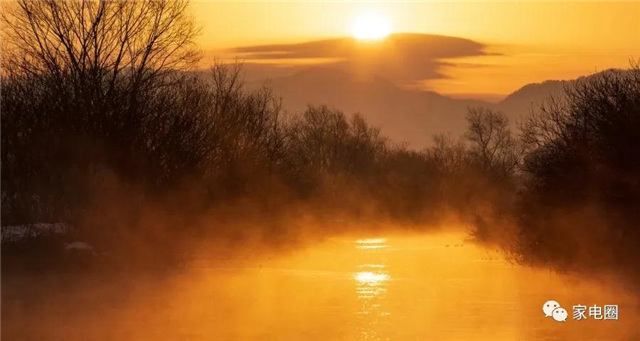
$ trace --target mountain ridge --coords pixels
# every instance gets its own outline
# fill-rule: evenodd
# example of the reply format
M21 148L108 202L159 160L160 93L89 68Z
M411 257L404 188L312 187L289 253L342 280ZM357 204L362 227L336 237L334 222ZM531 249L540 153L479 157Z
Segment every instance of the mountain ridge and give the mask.
M373 74L360 74L326 66L304 68L288 76L270 79L267 83L277 95L282 97L285 108L290 111L297 112L303 111L308 105L318 105L322 104L342 110L347 114L359 113L373 125L379 127L391 140L408 144L412 148L419 149L431 146L434 134L449 134L460 137L466 129L465 115L469 107L481 106L505 113L513 126L534 108L540 105L550 96L561 94L565 87L587 77L591 77L601 73L596 73L571 80L549 80L537 83L529 83L508 95L502 100L496 103L473 99L452 98L433 91L423 91L403 88L384 78ZM248 85L254 87L265 82L254 82Z

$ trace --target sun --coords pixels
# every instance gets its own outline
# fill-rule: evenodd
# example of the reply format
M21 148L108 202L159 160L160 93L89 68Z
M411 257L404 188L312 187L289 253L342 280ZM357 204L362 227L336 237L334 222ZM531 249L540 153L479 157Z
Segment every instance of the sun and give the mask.
M391 32L391 27L388 21L384 17L374 13L366 13L359 16L354 22L352 28L352 36L359 40L378 40L387 37Z

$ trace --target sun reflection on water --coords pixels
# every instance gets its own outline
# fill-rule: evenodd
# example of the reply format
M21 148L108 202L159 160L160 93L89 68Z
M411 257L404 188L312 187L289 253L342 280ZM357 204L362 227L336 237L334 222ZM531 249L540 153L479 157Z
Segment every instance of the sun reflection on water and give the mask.
M378 285L381 282L388 280L389 276L387 274L383 273L376 273L368 271L363 271L355 274L355 278L358 282L362 284L366 284L374 286Z
M359 249L380 249L387 248L387 239L383 238L372 238L370 239L361 239L356 241L356 248Z
M386 263L386 252L388 248L388 239L380 238L375 239L360 239L355 242L355 247L358 252L359 262L358 269L353 275L356 286L356 292L359 304L359 309L357 313L357 318L359 322L359 328L360 340L385 340L390 339L384 334L385 326L389 313L385 307L385 298L387 293L389 281L391 280Z

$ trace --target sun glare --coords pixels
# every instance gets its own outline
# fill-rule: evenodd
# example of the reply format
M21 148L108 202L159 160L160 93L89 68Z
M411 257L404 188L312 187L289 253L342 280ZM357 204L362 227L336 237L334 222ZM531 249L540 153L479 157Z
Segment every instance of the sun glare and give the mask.
M389 279L388 275L383 273L365 272L359 272L354 275L355 280L359 283L370 285L374 286Z
M374 13L366 13L357 18L352 27L352 33L353 37L359 40L376 40L384 38L391 33L391 27L388 21L383 17Z

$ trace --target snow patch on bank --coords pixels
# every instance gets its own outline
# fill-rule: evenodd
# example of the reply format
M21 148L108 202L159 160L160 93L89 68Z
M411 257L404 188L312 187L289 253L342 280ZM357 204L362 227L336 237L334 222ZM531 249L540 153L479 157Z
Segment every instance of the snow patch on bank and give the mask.
M71 228L70 225L63 223L36 223L32 224L18 225L6 226L2 226L1 243L16 242L29 238L58 234L65 234L69 232Z

